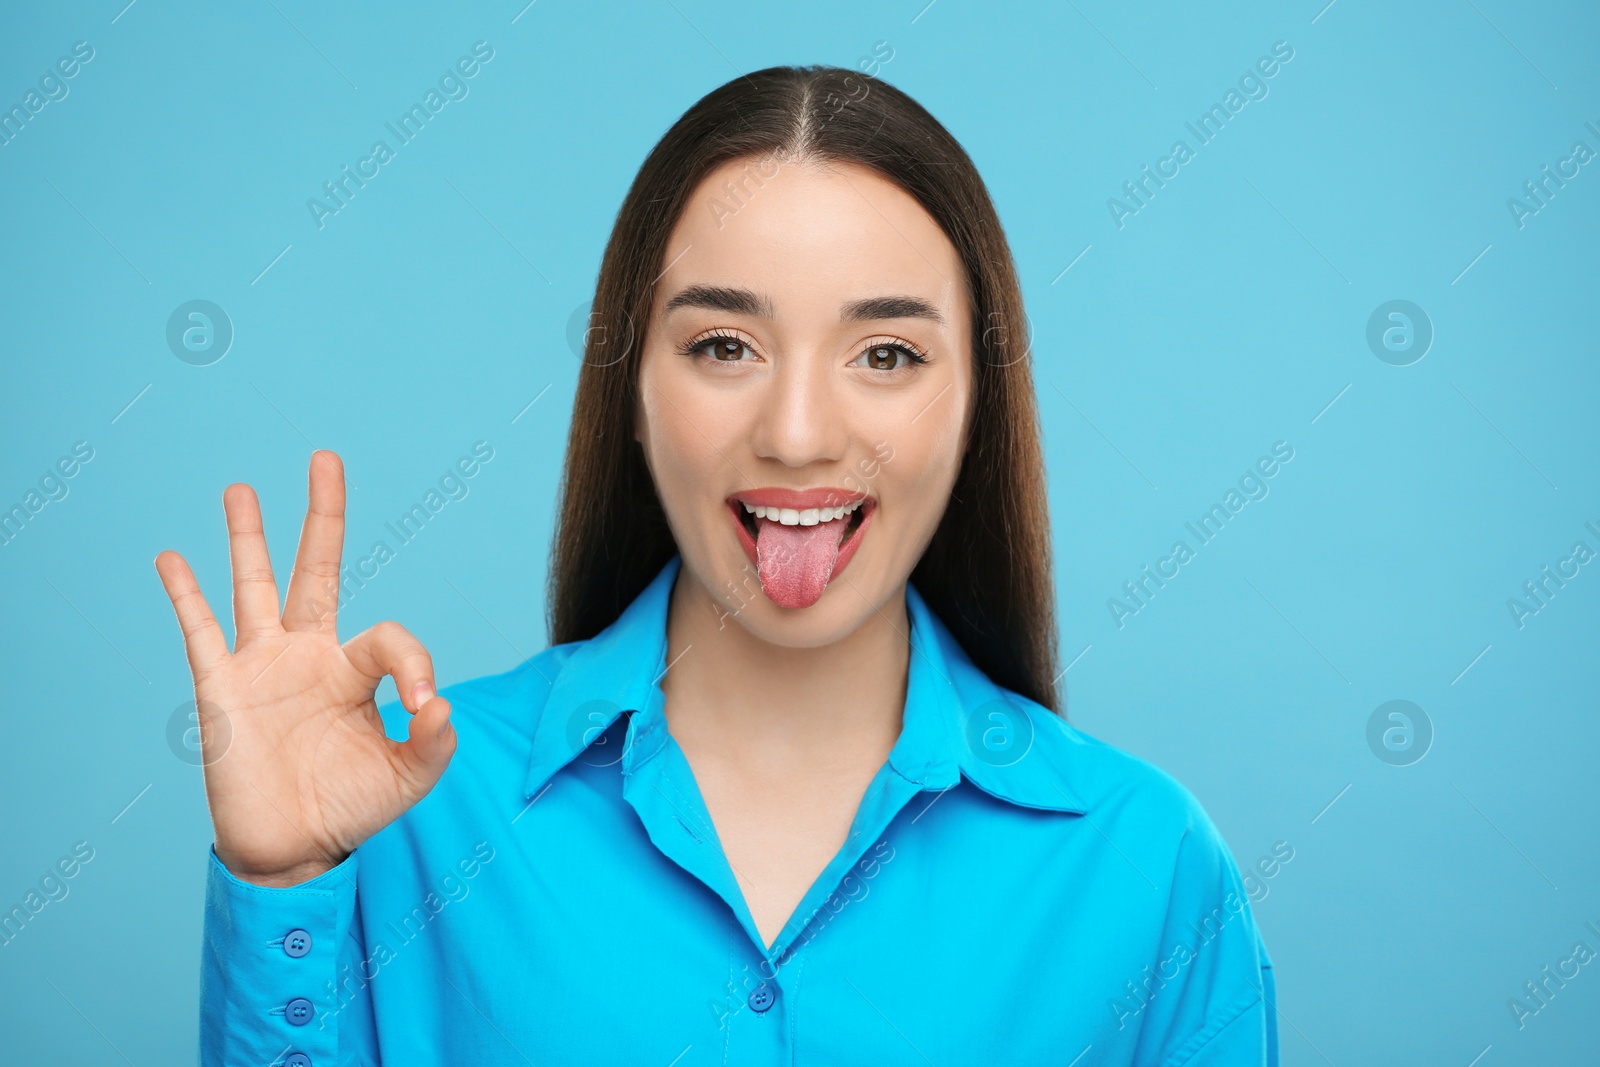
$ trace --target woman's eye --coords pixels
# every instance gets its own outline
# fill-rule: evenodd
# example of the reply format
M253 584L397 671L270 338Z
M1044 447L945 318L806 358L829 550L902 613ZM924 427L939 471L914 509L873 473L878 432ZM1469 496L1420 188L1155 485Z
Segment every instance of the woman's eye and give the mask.
M886 371L898 370L915 362L922 362L910 350L900 345L874 345L865 350L855 363L875 370Z
M733 337L720 337L708 339L695 345L691 351L708 354L714 360L724 362L736 362L747 361L743 354L752 354L745 343Z
M889 372L901 370L927 361L904 343L888 343L869 346L851 364L876 371ZM716 362L731 363L757 361L759 358L746 342L732 336L719 336L692 343L683 350L690 355L702 355Z

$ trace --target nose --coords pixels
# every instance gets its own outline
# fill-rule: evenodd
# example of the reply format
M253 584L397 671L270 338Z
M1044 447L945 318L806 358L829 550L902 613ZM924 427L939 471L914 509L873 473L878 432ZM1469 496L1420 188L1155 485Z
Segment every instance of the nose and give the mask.
M760 396L755 399L753 445L757 456L798 468L817 463L841 461L846 455L849 436L848 412L826 358L801 352L779 361Z

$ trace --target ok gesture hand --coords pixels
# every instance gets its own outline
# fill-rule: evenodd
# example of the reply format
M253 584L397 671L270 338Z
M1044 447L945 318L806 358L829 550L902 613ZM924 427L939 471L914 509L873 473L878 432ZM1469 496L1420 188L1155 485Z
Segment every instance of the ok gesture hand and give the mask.
M332 451L317 451L311 455L308 508L282 613L256 494L246 483L231 484L223 493L233 577L235 646L232 652L185 559L169 549L156 556L155 567L177 614L193 679L201 733L205 785L218 858L236 877L265 885L295 885L330 869L431 790L455 753L449 702L435 694L432 660L422 644L397 622L381 622L341 645L336 634L339 573L344 531L345 490L342 463ZM384 675L392 675L411 720L408 740L398 743L387 738L373 696Z

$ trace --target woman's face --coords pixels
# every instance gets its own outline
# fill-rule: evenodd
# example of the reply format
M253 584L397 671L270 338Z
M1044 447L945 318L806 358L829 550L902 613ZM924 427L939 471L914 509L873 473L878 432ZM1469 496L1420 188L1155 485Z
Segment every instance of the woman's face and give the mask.
M958 253L933 218L899 187L862 165L794 162L772 158L731 161L700 184L670 237L645 338L635 429L689 577L704 591L707 610L769 642L803 648L829 644L852 633L900 591L930 540L946 507L963 451L972 379L971 310Z

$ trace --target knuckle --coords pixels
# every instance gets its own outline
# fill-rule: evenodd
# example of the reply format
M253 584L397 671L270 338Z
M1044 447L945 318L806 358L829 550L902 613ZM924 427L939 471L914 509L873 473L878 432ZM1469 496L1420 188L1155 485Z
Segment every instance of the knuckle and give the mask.
M323 579L331 579L337 576L339 572L338 564L330 560L310 560L301 564L298 568L300 574L314 578Z
M375 624L372 629L375 636L386 642L401 642L411 638L409 632L398 622L391 620L384 620Z
M220 630L219 624L213 619L208 617L194 620L183 628L184 637L188 638L198 635Z

